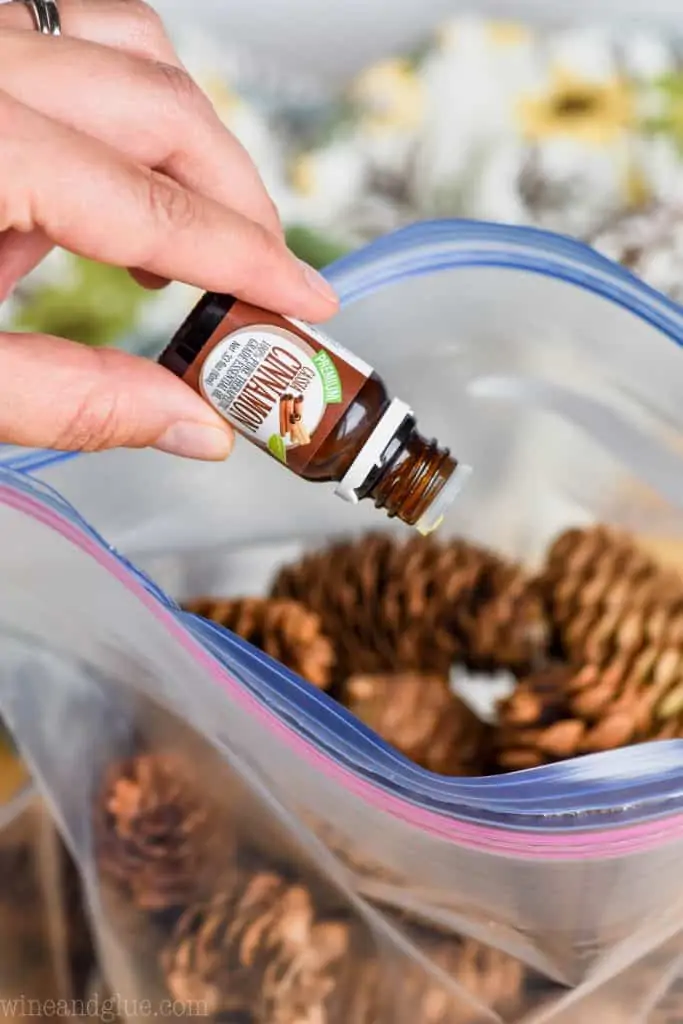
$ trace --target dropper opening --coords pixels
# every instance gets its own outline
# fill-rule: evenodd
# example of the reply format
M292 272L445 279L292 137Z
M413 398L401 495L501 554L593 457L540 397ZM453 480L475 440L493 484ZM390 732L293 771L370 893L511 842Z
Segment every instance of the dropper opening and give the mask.
M454 471L441 489L433 502L414 526L422 536L428 536L440 527L448 510L463 489L472 473L472 467L466 465L458 464Z

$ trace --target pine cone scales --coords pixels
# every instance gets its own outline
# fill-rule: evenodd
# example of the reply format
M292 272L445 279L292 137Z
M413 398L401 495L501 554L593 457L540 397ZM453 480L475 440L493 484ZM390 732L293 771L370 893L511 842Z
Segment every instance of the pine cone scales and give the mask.
M319 616L296 601L249 598L225 600L207 598L194 601L185 606L186 610L220 624L254 645L319 688L327 689L335 657L331 642L322 634Z
M583 723L574 719L570 711L567 689L573 672L566 666L558 664L519 682L511 695L499 705L495 741L498 766L504 770L520 770L575 756L579 751L579 744L584 731Z
M524 971L521 963L508 955L471 939L460 940L451 939L442 941L433 954L433 960L461 985L463 989L481 1003L501 1013L510 1012L519 1003ZM481 1019L481 1012L473 1006L468 1008L464 1000L457 1000L457 1024L477 1024ZM449 1024L453 1019L453 1001L451 996L447 1012L439 1018L434 1018L433 1024Z
M482 1012L476 1004L482 1004L499 1013L507 1020L510 1013L514 1013L519 1006L524 978L524 966L508 954L473 939L433 930L425 926L408 923L407 935L429 960L452 980L460 991L452 991L440 982L438 976L430 976L419 963L407 963L401 971L401 991L393 996L399 1000L406 1019L426 1024L479 1024L483 1019ZM406 925L399 915L389 915L394 923ZM393 1013L377 1018L381 1021L394 1019Z
M244 1014L244 1020L258 1024L326 1024L330 1004L339 995L337 988L350 947L351 933L347 923L318 917L309 890L268 872L240 880L234 892L219 894L208 903L188 911L179 922L170 945L161 958L171 996L183 1003L202 1002L211 1014Z
M683 640L683 582L677 575L664 571L646 554L638 549L629 538L600 526L568 531L557 540L550 551L541 583L548 597L564 654L575 663L603 665L622 651L636 653L652 645L658 651L679 646Z
M604 671L589 665L577 670L567 665L559 665L520 681L511 696L501 703L495 737L498 767L507 770L518 770L650 740L675 738L683 733L683 688L679 687L662 697L659 704L656 699L657 688L642 680L635 691L627 686L620 690L621 675L616 664Z
M683 735L683 582L678 575L665 571L627 536L601 526L566 531L552 546L541 581L557 627L556 646L567 667L523 681L501 709L499 740L503 767L519 767L640 742Z
M548 630L543 606L536 586L518 567L509 565L491 553L458 539L441 544L433 539L415 538L403 544L385 535L370 535L357 542L342 542L282 570L274 581L273 596L301 601L320 615L324 631L337 650L337 680L342 681L354 673L377 674L407 670L445 675L455 660L474 668L529 667L545 649Z
M401 991L387 984L385 962L369 952L353 925L335 918L327 918L316 909L308 889L267 871L236 880L233 891L217 895L209 902L186 912L161 960L171 998L187 1005L201 1005L222 1020L258 1024L370 1024L392 1019L399 1002L403 1016L426 1024L475 1024L480 1015L471 1003L449 991L419 963L408 961L401 968ZM447 936L419 926L411 937L427 956L476 1000L504 1013L519 1001L523 975L522 965L507 955L473 940Z
M458 698L449 691L447 680L437 676L423 676L412 672L386 676L354 676L345 685L344 699L349 709L388 743L418 765L441 775L477 775L483 772L489 750L490 729Z
M95 827L99 867L104 877L125 891L139 908L154 912L185 906L194 899L206 855L206 840L216 825L209 820L209 811L199 795L201 791L189 777L185 763L172 757L151 754L135 757L112 769L106 779Z

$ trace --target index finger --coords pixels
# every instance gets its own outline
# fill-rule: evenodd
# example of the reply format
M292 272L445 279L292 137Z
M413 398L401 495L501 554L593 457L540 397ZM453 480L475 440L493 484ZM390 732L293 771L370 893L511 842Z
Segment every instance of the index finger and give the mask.
M138 56L181 67L181 62L163 26L162 20L153 8L142 0L60 0L59 7L64 36L86 40L129 52ZM9 0L0 0L0 28L35 30L32 14L27 5Z
M13 228L28 232L40 228L54 243L85 257L123 267L134 266L165 278L180 280L206 290L235 293L245 300L288 314L314 320L330 317L338 304L331 288L316 274L290 254L283 241L259 225L208 198L185 189L163 175L128 163L116 150L49 119L0 92L0 135L3 139L3 159L0 163L0 231Z

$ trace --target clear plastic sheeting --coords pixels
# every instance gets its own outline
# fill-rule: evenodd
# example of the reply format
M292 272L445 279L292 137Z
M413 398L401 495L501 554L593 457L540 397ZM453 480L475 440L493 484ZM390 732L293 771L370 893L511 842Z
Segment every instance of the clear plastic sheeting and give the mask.
M67 1020L75 1018L75 1001L80 997L79 970L88 954L88 940L74 926L80 911L78 885L55 825L43 801L28 779L23 788L0 810L0 1015L7 1020L30 1018L46 1020L59 1016Z
M198 466L152 453L121 452L54 461L50 453L23 453L16 473L8 451L0 475L0 705L82 869L101 955L102 990L115 993L124 1019L145 999L232 1024L494 1024L674 1024L683 1020L683 882L683 742L657 742L491 778L440 777L414 766L330 698L222 628L188 615L168 597L265 592L277 567L326 535L355 535L382 525L373 509L349 508L327 491L291 478L275 463L240 444L228 466ZM683 313L625 272L578 244L533 231L443 221L413 228L382 241L330 269L345 304L331 332L375 366L432 431L476 471L445 528L533 564L551 537L566 526L597 521L624 525L656 541L681 537L682 422L679 397Z
M242 642L181 612L102 544L58 498L5 471L0 492L0 558L10 582L28 550L43 568L41 586L5 587L0 598L3 649L0 700L83 870L108 984L123 1007L179 1002L218 1019L295 1021L295 1006L324 1006L324 1021L582 1021L599 1012L597 1019L643 1020L676 984L683 908L679 881L683 745L675 741L494 779L438 779L396 756L329 699Z

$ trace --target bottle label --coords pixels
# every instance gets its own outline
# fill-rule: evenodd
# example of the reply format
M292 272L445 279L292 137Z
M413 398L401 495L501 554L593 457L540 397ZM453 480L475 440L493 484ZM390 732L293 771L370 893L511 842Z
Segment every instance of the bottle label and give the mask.
M344 415L373 370L318 329L296 320L282 317L241 302L236 302L185 376L212 406L241 433L267 450L276 458L296 472L303 470Z

